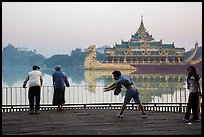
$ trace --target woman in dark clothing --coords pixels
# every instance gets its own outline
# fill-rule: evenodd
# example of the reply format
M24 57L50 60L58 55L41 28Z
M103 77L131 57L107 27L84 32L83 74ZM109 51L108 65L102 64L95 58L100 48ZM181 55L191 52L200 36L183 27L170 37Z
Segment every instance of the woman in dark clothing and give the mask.
M69 87L70 85L67 77L65 73L61 71L61 66L57 65L55 68L55 72L53 74L53 82L54 90L53 101L53 105L57 105L58 107L59 108L56 110L61 111L63 110L63 106L65 102L65 86Z
M200 78L198 74L197 73L196 68L193 66L189 66L187 70L188 74L187 75L187 88L189 91L189 97L186 111L184 120L186 121L190 121L189 117L190 119L191 109L193 114L192 121L200 121L199 119L199 115L198 106L199 96L201 96L201 91L199 82L198 82Z

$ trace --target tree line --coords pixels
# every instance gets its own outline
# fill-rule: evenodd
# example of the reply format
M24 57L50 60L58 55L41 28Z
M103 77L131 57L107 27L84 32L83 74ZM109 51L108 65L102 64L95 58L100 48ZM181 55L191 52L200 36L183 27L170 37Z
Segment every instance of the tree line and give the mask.
M7 45L9 46L4 47L2 53L2 65L5 66L31 66L34 64L42 66L51 67L53 67L52 68L58 64L62 66L75 67L83 67L85 57L89 54L89 53L79 48L75 49L72 50L70 54L57 54L47 58L40 54L36 53L36 50L29 50L26 48L17 48L10 44ZM97 60L103 60L105 59L105 55L101 53L97 52Z
M51 67L53 68L57 64L61 65L62 66L74 67L79 68L79 67L83 68L84 60L85 58L89 53L79 48L72 50L70 54L57 54L52 56L48 58L46 58L42 55L37 53L36 50L33 50L33 51L26 48L17 48L12 45L13 44L8 44L8 46L4 47L2 53L2 65L5 66L31 66L34 64L42 66ZM97 52L97 57L96 59L100 61L105 60L105 56L103 53ZM198 54L196 54L195 58L198 58L201 54L202 56L202 47L199 47L198 52ZM193 49L190 49L192 50L186 52L185 54L184 61L193 51Z

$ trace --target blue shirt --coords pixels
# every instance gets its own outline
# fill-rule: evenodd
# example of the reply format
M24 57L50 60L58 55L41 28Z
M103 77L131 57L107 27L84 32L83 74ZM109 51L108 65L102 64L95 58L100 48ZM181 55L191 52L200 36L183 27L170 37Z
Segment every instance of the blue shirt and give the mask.
M116 79L116 82L117 86L121 86L122 84L127 90L129 86L133 84L134 84L132 80L130 80L132 79L127 76L123 74L121 74L118 79L117 81Z
M54 88L59 89L64 89L66 85L68 88L69 86L69 82L65 73L61 71L55 71L53 74L53 84Z

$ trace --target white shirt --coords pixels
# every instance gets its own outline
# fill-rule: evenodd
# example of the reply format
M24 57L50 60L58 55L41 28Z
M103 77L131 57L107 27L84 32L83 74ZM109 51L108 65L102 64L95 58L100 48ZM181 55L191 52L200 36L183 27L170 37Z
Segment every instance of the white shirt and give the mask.
M29 79L29 87L38 86L43 86L41 85L42 77L42 73L38 70L34 70L30 71L25 79L24 84L26 84Z
M189 91L190 93L197 92L197 88L196 84L193 83L193 79L195 82L195 78L196 77L192 76L191 77L189 80L189 85L190 83L189 87Z

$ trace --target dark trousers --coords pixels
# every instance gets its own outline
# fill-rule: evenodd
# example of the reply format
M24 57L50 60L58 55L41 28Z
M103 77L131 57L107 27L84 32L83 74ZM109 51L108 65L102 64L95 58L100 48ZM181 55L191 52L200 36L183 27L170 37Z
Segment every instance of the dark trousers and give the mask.
M197 92L193 92L195 93L190 93L189 96L187 107L187 109L185 115L185 119L189 119L191 112L192 109L193 117L192 118L196 120L199 119L198 112L198 101L199 97Z
M41 87L39 86L33 86L35 87L30 87L29 90L28 97L30 106L30 110L34 110L34 101L35 103L35 110L39 110L40 106L40 95Z

